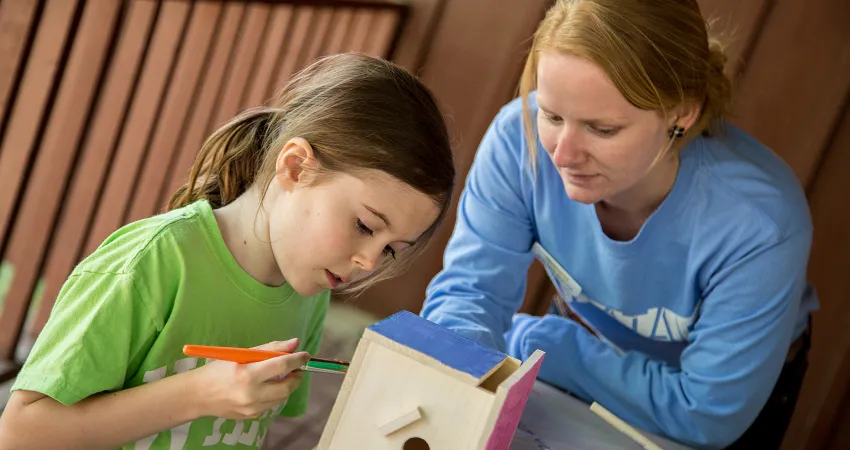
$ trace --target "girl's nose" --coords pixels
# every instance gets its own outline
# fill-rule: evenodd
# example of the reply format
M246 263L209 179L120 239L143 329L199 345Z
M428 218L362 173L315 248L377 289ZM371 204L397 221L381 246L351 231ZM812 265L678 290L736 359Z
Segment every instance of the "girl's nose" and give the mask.
M354 258L355 263L362 271L371 272L377 269L383 258L383 246L376 250L373 248L365 248L356 254ZM374 245L369 247L375 247Z

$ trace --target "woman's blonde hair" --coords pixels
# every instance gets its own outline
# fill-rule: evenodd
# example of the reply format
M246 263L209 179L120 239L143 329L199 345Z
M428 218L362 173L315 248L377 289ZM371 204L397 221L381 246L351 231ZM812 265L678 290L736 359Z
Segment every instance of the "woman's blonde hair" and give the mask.
M449 137L443 117L430 91L409 72L391 62L357 53L348 53L323 57L293 76L281 91L273 106L249 109L222 126L207 139L198 154L186 183L173 194L168 209L181 207L201 199L207 199L215 209L233 201L256 183L263 197L274 176L276 160L285 143L292 138L301 137L311 145L319 167L305 169L312 184L318 183L337 172L358 176L369 170L382 171L432 199L441 208L438 218L419 240L396 260L386 258L375 274L362 282L350 285L347 292L360 292L370 285L398 274L421 252L448 211L455 179L455 173Z
M604 71L628 102L640 109L659 111L663 116L673 107L690 102L701 105L701 112L697 122L684 134L684 142L700 134L716 132L720 122L727 116L731 99L731 81L724 71L726 59L722 45L708 34L709 27L695 0L557 0L547 13L535 32L532 45L520 80L520 92L523 104L523 119L532 167L535 163L537 138L528 100L529 94L537 88L537 69L541 51L552 50L577 56L593 62Z

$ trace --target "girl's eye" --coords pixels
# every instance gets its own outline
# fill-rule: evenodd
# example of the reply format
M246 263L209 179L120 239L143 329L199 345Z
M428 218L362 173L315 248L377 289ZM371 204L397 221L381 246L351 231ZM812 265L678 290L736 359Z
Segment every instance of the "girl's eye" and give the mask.
M371 229L367 226L358 218L357 220L356 218L356 227L358 231L359 232L363 235L368 236L372 236L374 233L372 229Z
M389 246L387 246L384 250L384 254L387 255L391 256L394 259L396 259L396 253L394 249L393 249Z
M616 135L619 130L618 128L605 128L591 127L593 131L593 132L602 137L611 137L615 135Z
M367 226L358 218L356 221L356 227L359 233L365 236L374 236L374 231ZM396 254L395 250L388 246L383 251L384 255L389 255L394 259L396 258Z

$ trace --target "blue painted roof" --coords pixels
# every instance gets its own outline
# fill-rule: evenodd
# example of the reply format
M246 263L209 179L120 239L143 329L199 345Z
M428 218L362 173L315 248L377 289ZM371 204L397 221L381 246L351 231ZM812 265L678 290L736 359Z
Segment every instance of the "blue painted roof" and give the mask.
M480 344L447 328L432 322L408 311L401 311L372 325L369 329L385 337L429 356L454 369L468 374L479 379L486 375L506 358L505 354Z

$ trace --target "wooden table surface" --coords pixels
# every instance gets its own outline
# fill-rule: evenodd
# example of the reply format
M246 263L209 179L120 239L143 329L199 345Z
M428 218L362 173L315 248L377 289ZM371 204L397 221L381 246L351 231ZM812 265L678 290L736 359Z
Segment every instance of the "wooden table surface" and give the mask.
M641 449L639 445L592 412L587 404L545 383L537 381L530 396L510 450L576 450ZM692 450L690 448L655 435L641 431L647 437L664 450Z

